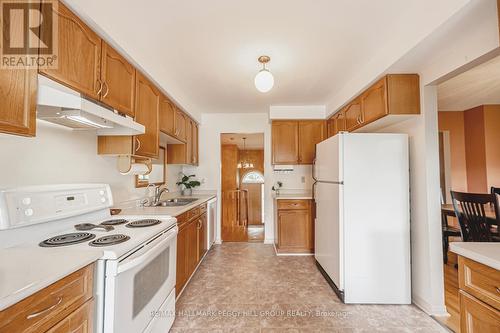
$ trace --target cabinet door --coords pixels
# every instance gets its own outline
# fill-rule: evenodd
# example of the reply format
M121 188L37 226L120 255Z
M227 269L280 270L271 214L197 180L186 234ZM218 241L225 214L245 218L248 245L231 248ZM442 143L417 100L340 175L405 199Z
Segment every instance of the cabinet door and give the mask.
M288 250L292 252L309 252L313 250L312 231L312 222L310 210L278 210L278 247L281 249Z
M272 126L272 159L273 164L297 164L299 158L298 121L273 121Z
M87 302L53 327L45 333L65 333L69 332L76 333L93 333L93 315L94 303L92 300Z
M187 258L188 250L188 232L186 227L182 227L184 228L180 228L177 237L177 249L176 272L176 293L178 296L184 285L188 277L188 256Z
M135 150L137 155L154 158L158 158L159 148L159 108L160 94L153 84L139 72L137 72L136 79L136 95L135 120L145 126L145 133L136 137L136 143Z
M299 121L299 164L312 164L315 157L315 152L316 144L322 141L326 138L326 130L325 123L322 119L317 121Z
M160 116L159 114L160 122L160 130L166 134L173 136L175 136L175 110L169 100L163 95L160 104Z
M363 123L368 123L382 117L387 114L387 98L386 79L385 77L379 81L367 90L361 97L361 102L363 118Z
M328 138L333 136L337 134L336 129L335 119L336 120L334 117L332 117L327 120L327 134Z
M351 131L355 129L361 125L363 121L362 119L361 106L359 99L357 99L351 103L345 108L343 112L344 112L346 124L346 130Z
M199 163L199 159L198 161L199 155L199 128L197 123L193 122L193 133L192 140L193 160L192 158L193 163L192 164L197 166Z
M188 164L192 164L193 162L193 144L192 140L193 128L193 122L192 120L188 118L186 122L186 159L185 163Z
M460 333L471 333L500 332L500 312L494 308L487 305L460 289Z
M0 132L26 136L35 136L36 130L36 103L37 81L37 71L34 69L0 69Z
M198 248L198 236L197 223L197 219L193 219L195 220L189 222L187 229L188 234L187 239L188 239L187 254L188 260L187 258L188 275L187 273L188 279L194 271L198 263L198 255L199 257Z
M132 117L134 117L135 78L136 74L135 68L123 57L116 51L103 41L102 46L101 73L101 80L103 84L103 88L101 92L101 101L122 113Z
M187 120L185 114L180 110L176 107L175 108L175 136L179 139L183 141L186 141L186 124Z
M198 232L198 246L199 260L201 260L207 251L207 215L206 213L202 215L201 215L199 219Z
M51 69L40 69L41 73L55 80L76 90L85 95L97 100L99 99L99 92L102 88L100 80L101 40L97 35L63 4L59 1L57 12L54 14L58 16L58 64L57 68ZM50 31L46 31L42 29L41 35L50 34Z
M335 122L336 130L338 132L342 131L346 131L346 126L345 115L344 111L341 111L337 113L337 114Z

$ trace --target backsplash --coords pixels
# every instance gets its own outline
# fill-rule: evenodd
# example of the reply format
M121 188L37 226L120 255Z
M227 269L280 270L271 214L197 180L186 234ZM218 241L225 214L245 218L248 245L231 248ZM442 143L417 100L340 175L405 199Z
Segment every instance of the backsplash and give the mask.
M97 137L94 131L82 131L74 130L37 120L37 132L36 137L30 138L7 135L0 135L0 152L2 159L0 166L0 188L34 185L71 183L105 183L110 184L112 190L115 203L142 197L147 193L145 188L135 188L135 181L134 176L124 176L119 173L116 166L116 158L97 155ZM175 184L182 166L167 166L167 187L174 191L178 188Z

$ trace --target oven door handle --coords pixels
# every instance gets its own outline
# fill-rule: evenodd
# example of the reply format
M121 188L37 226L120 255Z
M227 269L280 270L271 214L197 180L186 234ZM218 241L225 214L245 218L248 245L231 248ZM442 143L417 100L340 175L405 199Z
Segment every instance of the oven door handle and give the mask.
M174 227L173 229L160 236L161 240L158 241L153 244L149 244L144 247L137 252L147 251L137 256L132 256L126 259L122 262L118 264L117 270L117 274L124 272L133 268L141 264L160 253L164 250L164 246L175 238L178 232L178 228ZM148 246L153 246L148 250L146 250ZM134 253L136 255L139 253Z

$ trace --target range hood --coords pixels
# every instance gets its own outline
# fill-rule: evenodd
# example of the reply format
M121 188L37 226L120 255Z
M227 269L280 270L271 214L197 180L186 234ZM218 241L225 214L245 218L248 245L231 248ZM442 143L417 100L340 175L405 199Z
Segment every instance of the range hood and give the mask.
M38 75L37 117L39 119L72 128L82 130L96 130L98 136L107 135L139 135L145 133L145 127L129 117L120 115L117 111L106 107L86 98L77 92L62 85L42 75Z

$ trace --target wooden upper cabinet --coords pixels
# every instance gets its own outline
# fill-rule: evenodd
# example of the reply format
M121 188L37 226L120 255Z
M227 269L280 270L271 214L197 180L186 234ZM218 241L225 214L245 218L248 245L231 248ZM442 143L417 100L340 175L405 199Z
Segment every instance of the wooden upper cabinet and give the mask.
M194 123L193 121L193 126L192 145L192 156L193 154L192 163L194 165L198 165L199 163L199 129L198 124Z
M179 139L183 141L186 141L187 137L186 129L187 125L187 118L185 114L181 110L176 107L175 108L175 136Z
M101 44L101 38L95 33L64 5L59 1L57 12L53 13L58 16L58 64L57 68L51 69L39 69L41 73L69 87L74 89L91 98L98 100L100 89L102 88L100 80ZM41 30L42 35L50 34L50 31Z
M173 136L175 136L175 110L170 101L163 95L160 104L160 116L159 114L160 122L160 130L166 134Z
M337 121L337 129L333 129L331 133L335 133L342 130L352 131L365 126L379 119L387 116L402 115L412 115L420 113L420 89L419 76L416 74L388 74L370 87L338 113L338 121L344 115L345 119L343 122ZM390 118L386 118L385 127L392 122L397 121L397 117ZM334 115L331 119L336 119Z
M299 164L312 164L315 157L315 150L316 144L326 139L326 130L325 121L321 120L308 120L306 121L299 121L298 125L299 149L299 156L298 160Z
M189 117L186 121L186 164L192 164L193 156L193 144L192 140L193 132L193 122Z
M0 69L0 132L25 136L35 136L36 130L36 109L37 73L36 69Z
M112 107L120 112L129 116L134 117L135 80L136 72L135 68L121 55L103 41L102 46L101 73L101 81L103 85L100 93L102 102Z
M297 164L299 157L299 138L298 121L272 121L272 164Z
M139 72L136 73L136 87L135 110L135 120L145 126L146 133L135 137L135 154L146 157L157 158L159 153L159 119L160 93L152 83Z
M387 106L387 97L386 80L386 76L380 80L363 93L361 97L361 107L363 111L363 118L364 122L370 122L380 118L384 116L388 113Z
M343 111L343 112L345 116L346 130L350 131L360 126L363 122L361 108L361 104L359 99L356 99L356 100L350 103Z

